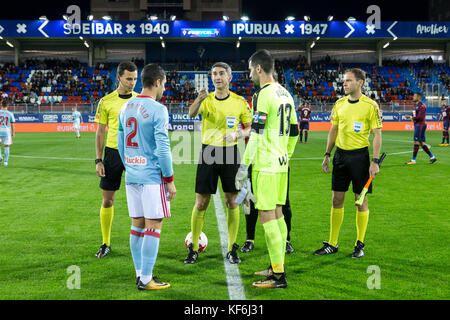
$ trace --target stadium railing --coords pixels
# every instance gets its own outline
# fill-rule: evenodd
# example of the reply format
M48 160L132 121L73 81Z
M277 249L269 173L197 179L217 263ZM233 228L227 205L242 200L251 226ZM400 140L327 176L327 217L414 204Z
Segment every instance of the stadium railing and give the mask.
M384 112L409 112L413 110L414 110L414 103L410 102L392 102L388 103L384 103L379 105L381 110ZM312 113L313 112L331 112L332 109L334 105L333 103L328 103L324 104L308 104L311 108Z
M82 113L95 113L95 105L90 103L77 103L55 104L36 104L26 103L14 104L14 103L8 106L8 110L14 113L65 113L72 112L72 108L75 107Z
M14 103L8 106L8 110L14 113L18 114L23 113L21 114L52 113L71 113L73 107L76 107L79 112L84 113L95 113L97 105L96 103L82 103L50 104L32 104L28 103L14 104ZM163 104L168 108L169 113L188 113L189 105L182 103L167 103Z
M25 104L27 103L17 104L13 103L7 107L11 112L19 114L22 113L71 113L74 106L82 113L96 113L96 103L77 103L69 104L71 103L61 104ZM408 112L414 110L414 104L411 102L392 102L380 104L381 110L387 112ZM189 108L189 104L183 103L163 103L168 109L168 113L188 113ZM333 103L315 103L310 104L312 112L331 112L334 105Z

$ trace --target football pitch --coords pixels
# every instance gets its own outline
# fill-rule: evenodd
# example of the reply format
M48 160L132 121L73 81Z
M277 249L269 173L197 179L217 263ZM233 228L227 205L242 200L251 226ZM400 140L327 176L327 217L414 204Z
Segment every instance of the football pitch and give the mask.
M201 253L196 264L187 266L182 262L188 253L183 241L190 230L191 213L195 199L194 187L197 155L192 141L189 162L174 164L177 197L171 203L172 218L164 220L159 253L154 272L160 279L171 284L170 289L142 292L137 290L129 245L130 219L128 215L124 183L117 194L111 239L112 253L100 261L94 256L101 243L100 218L101 192L95 170L94 133L84 133L79 141L71 133L18 133L11 148L9 167L0 167L0 291L0 300L61 300L107 300L111 299L156 300L229 300L235 290L242 290L239 299L257 300L400 299L449 299L449 236L450 147L438 147L443 132L427 132L427 141L438 161L430 166L427 154L420 150L415 166L403 165L412 157L412 132L384 132L382 151L388 154L374 183L374 193L368 196L370 215L365 241L365 256L359 260L350 258L356 235L354 199L352 193L347 193L344 218L339 239L339 253L328 256L316 256L312 254L329 237L329 217L331 202L331 175L321 172L322 155L325 151L327 132L310 132L308 144L298 144L291 162L290 200L293 213L291 239L295 252L286 256L288 289L282 290L252 288L252 282L261 280L252 273L266 268L269 263L262 226L258 221L254 251L246 254L238 252L242 262L238 267L238 281L233 283L227 275L222 252L216 208L221 206L212 199L206 214L204 229L209 241L206 251ZM238 244L245 242L245 217L242 211ZM177 148L178 134L171 148ZM182 133L189 138L194 133Z

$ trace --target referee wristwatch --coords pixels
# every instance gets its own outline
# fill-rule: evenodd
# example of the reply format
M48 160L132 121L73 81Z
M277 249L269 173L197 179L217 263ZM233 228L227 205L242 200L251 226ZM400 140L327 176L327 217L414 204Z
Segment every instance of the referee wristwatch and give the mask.
M96 160L95 158L95 164L101 163L102 161L102 159L101 158L97 158Z
M372 162L373 162L379 165L380 161L380 159L378 158L372 158Z
M331 157L331 153L327 152L325 152L324 155L325 156Z

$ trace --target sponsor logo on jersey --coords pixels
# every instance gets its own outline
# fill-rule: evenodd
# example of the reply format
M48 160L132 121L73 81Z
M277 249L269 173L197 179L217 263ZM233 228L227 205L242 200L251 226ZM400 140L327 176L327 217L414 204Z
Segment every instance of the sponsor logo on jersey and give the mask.
M282 166L287 165L288 161L288 157L286 153L285 155L278 158L280 166Z
M125 156L125 160L126 164L133 165L145 165L147 164L147 160L145 157L139 156L131 157Z

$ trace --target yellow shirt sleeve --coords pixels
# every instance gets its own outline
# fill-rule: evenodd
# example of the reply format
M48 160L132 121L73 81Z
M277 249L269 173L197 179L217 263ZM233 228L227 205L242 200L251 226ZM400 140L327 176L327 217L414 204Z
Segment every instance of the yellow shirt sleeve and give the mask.
M338 125L339 123L338 112L337 114L336 108L336 104L335 104L331 112L331 120L330 120L333 125Z
M378 105L375 103L372 110L369 121L370 121L369 125L371 130L373 129L382 128L382 122L380 113Z
M263 90L259 93L258 98L258 100L257 111L261 113L269 114L271 105L272 103L272 98L270 94L272 92L268 90Z
M205 101L206 99L202 101L199 108L199 114L202 114L203 117L203 113L205 108L204 109Z
M291 125L294 124L298 124L297 114L296 113L295 109L295 105L293 105L292 104L291 109L290 123Z
M103 102L103 99L101 99L98 104L95 117L95 122L107 125L108 123L108 114Z
M243 111L242 111L240 119L243 124L252 122L252 110L251 110L249 105L245 99L243 97L242 104Z
M201 102L199 110L199 114L202 114L202 118L206 113L206 116L208 111L209 113L210 109L211 99L214 98L213 94L215 93L213 92L211 93L209 93L207 97Z

